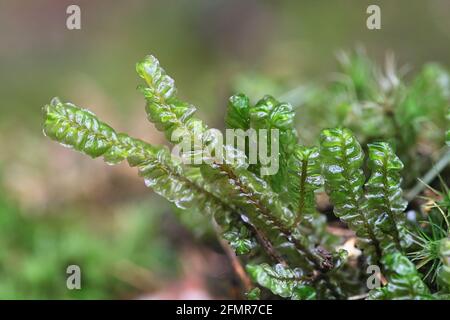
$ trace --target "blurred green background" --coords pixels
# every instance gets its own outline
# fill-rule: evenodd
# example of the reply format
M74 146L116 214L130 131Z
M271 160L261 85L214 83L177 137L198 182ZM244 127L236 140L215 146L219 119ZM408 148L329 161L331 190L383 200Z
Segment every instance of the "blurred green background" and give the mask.
M113 168L63 148L45 138L41 131L41 107L54 96L90 109L115 128L154 143L163 143L163 137L146 121L143 98L135 89L139 81L134 69L135 63L149 53L154 54L176 81L180 96L198 106L200 115L212 126L222 128L227 98L235 92L245 92L254 100L266 93L281 97L300 84L325 81L336 68L335 53L340 49L351 49L361 44L372 58L382 63L388 50L394 52L400 64L407 64L413 72L426 62L435 61L447 66L450 62L450 2L446 0L417 0L375 1L356 0L274 1L239 0L169 1L60 1L43 0L27 1L1 0L0 7L0 299L71 298L185 298L230 296L225 288L217 288L218 280L231 277L224 258L214 241L201 226L204 222L185 216L179 219L171 206L145 188L142 181L124 164ZM366 28L366 7L374 3L380 5L382 12L382 30L371 31ZM82 289L70 291L66 287L66 267L71 264L80 265L82 272ZM81 30L67 30L66 25L66 7L77 3L81 8ZM211 264L207 271L203 265L206 260Z

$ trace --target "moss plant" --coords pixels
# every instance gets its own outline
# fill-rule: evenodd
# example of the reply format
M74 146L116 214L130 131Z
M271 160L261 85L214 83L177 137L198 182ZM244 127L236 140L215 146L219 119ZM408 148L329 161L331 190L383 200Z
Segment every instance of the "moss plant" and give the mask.
M261 175L261 163L243 165L249 156L248 150L239 150L233 145L216 146L214 139L205 139L209 132L206 124L195 116L196 107L178 97L174 81L164 70L155 57L149 56L137 64L137 73L145 83L139 87L146 101L145 110L149 120L173 143L180 143L180 137L188 135L208 147L215 147L216 153L206 161L189 165L174 158L167 147L154 145L118 132L100 120L91 112L55 98L43 108L44 120L43 128L46 136L94 158L101 157L110 165L124 161L136 168L147 186L182 210L195 209L214 219L223 237L245 265L254 287L247 293L247 297L253 299L275 296L293 299L346 299L356 295L365 295L372 299L437 299L447 297L450 292L450 275L448 225L442 224L438 239L428 237L429 230L407 220L405 211L407 204L403 199L401 186L403 165L388 142L374 142L367 145L367 157L351 130L344 128L325 129L321 132L319 145L310 147L300 145L294 123L294 110L290 105L267 95L253 105L244 94L233 95L229 100L226 124L229 129L276 129L279 134L279 169L275 175ZM345 238L330 231L326 216L316 209L315 196L319 190L325 190L332 202L335 216L344 222L354 233L360 255L345 248ZM378 265L385 280L379 288L369 289L366 284L367 275L365 271L368 265ZM357 94L367 99L377 95L373 86L361 79L353 84ZM424 278L414 261L436 262L436 277ZM217 160L218 149L235 156L223 162ZM444 216L448 220L448 209L439 208ZM409 100L418 98L410 93ZM433 90L427 98L432 101Z

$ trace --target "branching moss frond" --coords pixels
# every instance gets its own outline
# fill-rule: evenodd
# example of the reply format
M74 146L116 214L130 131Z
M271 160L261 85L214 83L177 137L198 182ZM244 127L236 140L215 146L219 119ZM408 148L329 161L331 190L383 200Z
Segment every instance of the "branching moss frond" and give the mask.
M288 184L288 190L289 200L293 207L296 214L296 225L301 224L315 232L316 236L320 237L324 232L326 225L326 216L317 212L315 200L315 193L323 184L323 179L321 173L321 169L319 149L315 147L310 148L297 145L288 162L289 177ZM315 241L321 241L317 237Z
M316 263L323 264L326 259L310 249L309 241L300 231L293 229L295 217L292 211L282 203L279 197L265 181L236 163L212 161L201 165L202 174L207 181L215 185L218 192L225 190L231 191L226 195L236 207L244 206L250 215L254 212L257 221L250 221L254 224L265 225L264 231L270 229L266 223L273 225L284 235L300 250L308 255ZM141 89L147 101L146 110L150 121L156 124L157 128L163 131L170 140L176 143L178 139L173 139L172 134L175 130L180 130L192 136L197 136L202 141L207 127L202 121L194 117L195 108L189 104L181 101L177 98L175 86L173 81L160 66L158 60L152 56L147 56L143 62L138 63L136 68L138 73L146 82L147 86ZM291 109L286 105L275 103L274 99L268 97L258 105L260 112L254 112L250 118L250 122L258 123L262 121L265 123L269 122L280 127L292 126ZM225 145L223 154L238 154L242 152L229 145ZM280 111L270 115L266 113L272 110L271 104ZM242 106L241 110L246 107L245 97L240 97Z
M59 142L67 147L73 148L94 158L102 156L108 164L115 164L125 160L133 167L138 167L139 175L144 178L146 186L151 188L157 193L173 203L178 207L184 209L194 206L206 214L213 215L224 229L224 233L229 231L229 219L235 218L236 214L232 207L205 187L201 177L192 170L187 170L173 160L169 151L166 147L155 146L121 133L116 133L114 129L102 122L91 112L69 103L63 103L56 98L49 104L44 107L44 133L50 138ZM237 248L240 253L248 252L254 245L254 241L248 232L240 232L228 239L235 242L240 241L241 245ZM244 226L237 224L243 231Z

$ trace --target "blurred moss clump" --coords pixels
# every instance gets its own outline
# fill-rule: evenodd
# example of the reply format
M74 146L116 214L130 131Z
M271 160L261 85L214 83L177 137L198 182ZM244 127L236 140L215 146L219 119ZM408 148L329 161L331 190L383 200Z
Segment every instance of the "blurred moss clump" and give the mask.
M445 116L450 106L450 75L444 67L436 63L428 63L415 72L403 67L398 68L393 55L388 54L384 65L380 65L371 60L364 50L360 48L352 52L341 52L338 56L338 71L330 75L330 81L320 84L306 84L285 93L281 98L297 106L297 122L301 132L300 138L303 143L314 144L319 136L320 128L343 126L351 129L363 144L381 140L391 142L409 173L405 178L405 186L409 186L425 173L439 157L449 123Z
M111 217L104 217L93 223L91 218L76 212L60 212L56 214L32 216L23 214L12 201L0 195L0 299L97 299L130 298L150 292L158 287L161 278L173 277L177 266L175 254L164 237L160 237L159 223L155 222L161 217L160 211L150 207L151 200L135 204L129 204L121 208ZM68 290L66 286L66 268L73 263L81 268L81 290ZM103 220L108 220L106 226Z

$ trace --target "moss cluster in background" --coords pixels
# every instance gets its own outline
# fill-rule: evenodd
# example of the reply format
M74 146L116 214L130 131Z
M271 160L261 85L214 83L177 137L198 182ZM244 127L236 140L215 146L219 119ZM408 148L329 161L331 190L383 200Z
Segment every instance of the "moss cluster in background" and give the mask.
M154 210L149 201L125 205L119 213L103 218L89 219L70 208L66 211L58 212L43 216L34 216L26 215L17 208L14 203L2 197L0 201L0 295L1 299L40 299L44 298L57 299L99 299L132 298L153 290L157 284L152 283L152 279L163 277L173 277L177 270L177 257L165 238L161 237L157 222L160 218L159 210ZM66 286L66 268L72 264L80 266L82 274L82 290L68 290ZM141 273L141 269L149 270L144 279ZM138 283L132 282L134 277Z

